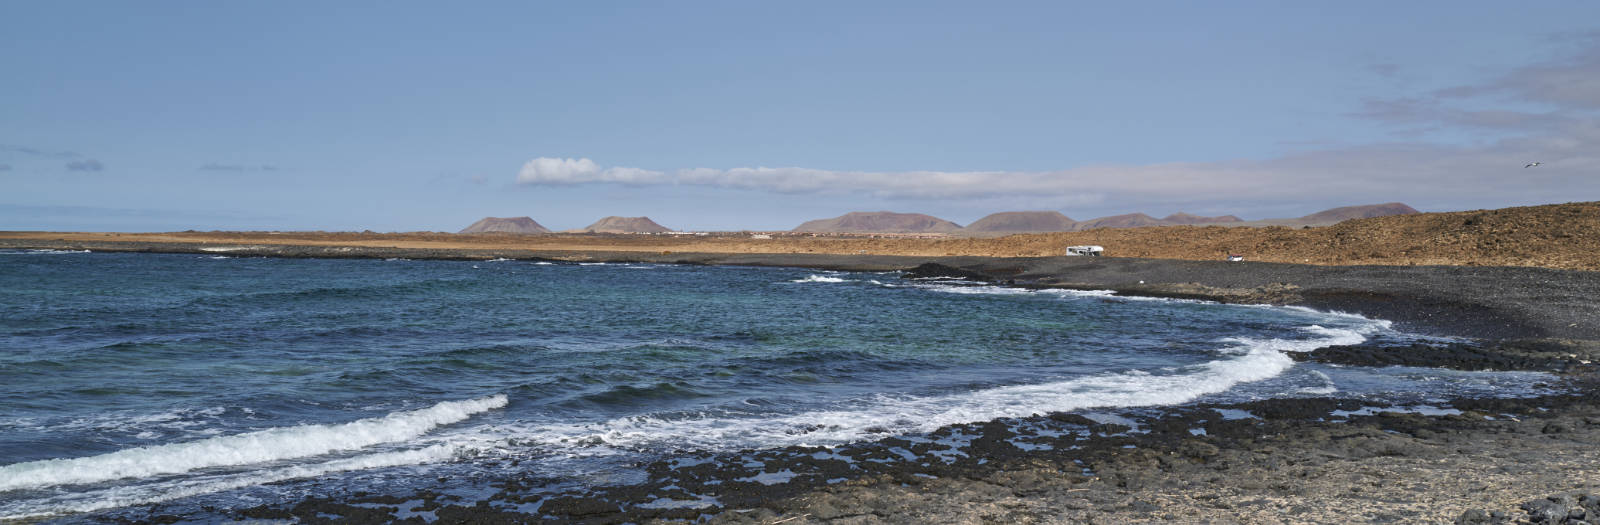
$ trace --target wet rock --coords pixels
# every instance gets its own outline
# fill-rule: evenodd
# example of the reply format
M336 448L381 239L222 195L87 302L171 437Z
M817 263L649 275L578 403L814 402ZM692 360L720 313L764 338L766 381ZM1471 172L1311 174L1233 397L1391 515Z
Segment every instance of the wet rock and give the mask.
M556 497L548 500L541 506L540 510L549 514L576 517L592 516L619 512L619 508L616 504L594 498L578 497Z
M1344 400L1324 398L1305 398L1303 399L1272 399L1243 404L1242 408L1263 419L1272 420L1293 419L1291 420L1316 419L1324 417L1334 410L1353 410L1361 408L1361 402L1354 400Z
M1471 509L1466 511L1454 521L1458 525L1485 525L1510 523L1509 517L1499 511L1490 512L1480 509Z
M1445 368L1468 371L1503 370L1557 371L1567 369L1571 364L1568 359L1553 357L1542 347L1532 349L1510 346L1483 347L1464 343L1441 345L1415 343L1403 346L1373 344L1328 346L1310 352L1290 353L1290 357L1296 360L1360 366L1407 366Z
M1544 523L1559 524L1566 520L1570 513L1570 509L1557 501L1555 497L1536 500L1532 500L1523 504L1519 508L1529 513L1529 521L1533 523Z
M1582 494L1576 500L1582 508L1586 509L1588 518L1600 518L1600 498L1590 494Z
M1048 414L1047 418L1057 422L1090 427L1097 425L1097 422L1084 416L1078 414L1059 412Z
M1178 451L1182 456L1203 460L1216 456L1221 452L1220 448L1209 443L1195 440L1186 440L1179 446Z
M929 262L905 271L901 278L938 278L961 279L980 282L990 282L996 278L984 273L936 263Z

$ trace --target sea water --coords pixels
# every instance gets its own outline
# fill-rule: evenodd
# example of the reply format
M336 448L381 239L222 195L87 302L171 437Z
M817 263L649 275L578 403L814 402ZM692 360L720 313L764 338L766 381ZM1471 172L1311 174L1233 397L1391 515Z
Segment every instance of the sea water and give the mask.
M1454 396L1528 395L1538 374L1453 372L1433 369L1346 367L1294 362L1287 354L1334 344L1429 339L1396 331L1387 321L1305 309L1114 296L1110 292L1020 289L946 280L903 280L898 273L846 273L802 269L512 261L328 260L43 251L0 251L0 519L72 519L162 503L179 509L230 508L289 502L305 496L483 488L498 476L529 472L573 486L628 483L637 462L696 452L839 444L927 433L945 425L1048 413L1299 396L1347 397L1424 406Z

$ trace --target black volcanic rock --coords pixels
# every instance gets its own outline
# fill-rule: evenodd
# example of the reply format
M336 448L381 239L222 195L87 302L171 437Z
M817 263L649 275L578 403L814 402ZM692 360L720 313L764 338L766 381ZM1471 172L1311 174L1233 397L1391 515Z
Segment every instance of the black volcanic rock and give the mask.
M916 279L940 278L951 279L963 279L972 281L985 282L995 281L994 277L980 272L929 262L905 271L901 278Z

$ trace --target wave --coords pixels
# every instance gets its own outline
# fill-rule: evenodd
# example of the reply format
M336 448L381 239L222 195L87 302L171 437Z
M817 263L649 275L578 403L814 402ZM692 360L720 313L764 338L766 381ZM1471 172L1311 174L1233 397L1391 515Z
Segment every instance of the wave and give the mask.
M837 277L812 274L804 278L789 281L795 283L809 283L813 282L820 283L837 283L850 282L850 280Z
M74 254L92 253L91 250L69 250L47 249L26 249L22 250L8 249L6 250L0 250L0 255L51 255Z
M0 467L0 491L37 488L184 473L204 468L248 465L355 450L378 444L401 442L417 437L437 427L462 421L473 415L505 406L509 402L504 394L485 398L442 402L428 408L333 425L307 425L272 429L189 442L129 449L90 457L33 461Z
M134 505L147 504L295 479L315 477L340 472L432 463L449 460L468 452L464 445L447 443L411 450L370 454L309 465L298 465L239 474L206 477L179 481L171 484L139 487L119 487L82 493L70 493L37 500L0 505L0 520L17 520L77 512L88 512Z
M839 444L888 435L929 432L947 425L1095 408L1170 405L1190 402L1203 396L1225 392L1238 385L1273 378L1290 369L1295 363L1285 352L1307 351L1324 346L1365 341L1365 334L1381 328L1382 323L1370 322L1351 328L1329 328L1313 325L1300 329L1312 337L1301 339L1225 338L1216 352L1223 358L1158 373L1135 371L1101 374L1048 383L1008 386L963 393L929 396L883 395L833 408L772 417L744 418L713 414L671 417L657 414L625 417L597 423L536 426L520 430L516 437L565 447L580 446L625 449L666 447L710 450Z

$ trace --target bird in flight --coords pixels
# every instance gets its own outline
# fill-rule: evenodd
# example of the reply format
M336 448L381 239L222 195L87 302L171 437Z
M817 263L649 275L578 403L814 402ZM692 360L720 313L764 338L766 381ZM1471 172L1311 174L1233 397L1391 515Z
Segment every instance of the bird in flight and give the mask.
M1524 168L1529 168L1541 165L1543 163L1539 162L1535 161L1536 162L1531 162L1525 165Z

